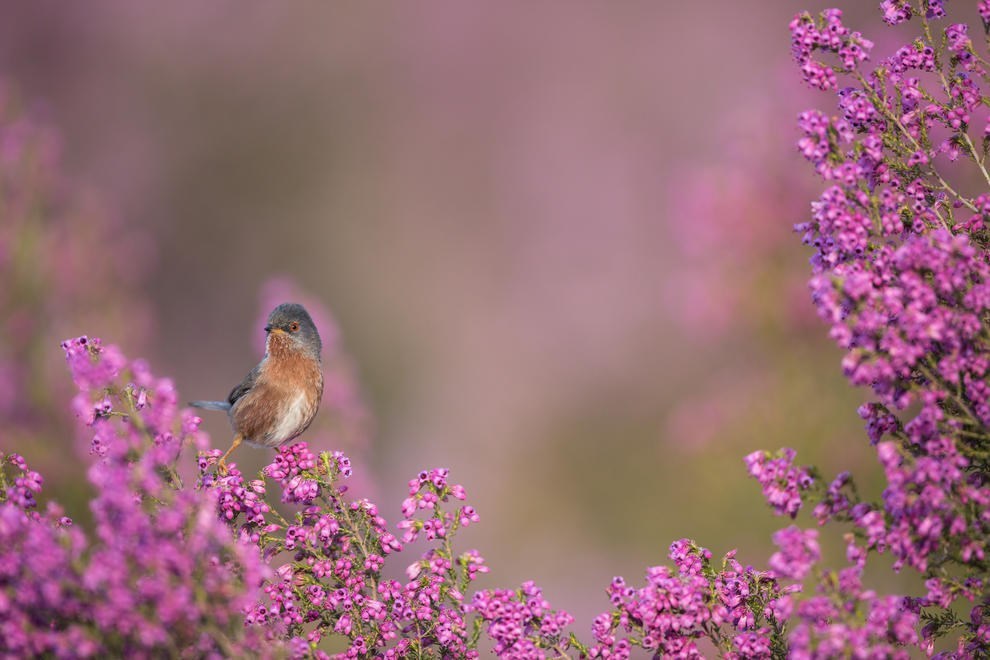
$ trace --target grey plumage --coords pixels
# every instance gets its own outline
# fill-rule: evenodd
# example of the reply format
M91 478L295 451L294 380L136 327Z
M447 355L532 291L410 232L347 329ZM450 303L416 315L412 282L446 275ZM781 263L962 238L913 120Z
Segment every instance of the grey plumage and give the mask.
M321 360L322 344L319 334L311 317L302 305L295 303L283 303L275 308L269 316L266 328L266 332L276 328L281 329L296 337L299 345L312 355L315 359ZM297 330L290 330L294 323Z
M254 367L244 379L244 380L233 388L230 393L227 400L227 408L231 407L242 397L253 388L261 370L261 364Z
M209 410L226 411L230 409L232 404L227 401L193 401L188 404L193 407Z

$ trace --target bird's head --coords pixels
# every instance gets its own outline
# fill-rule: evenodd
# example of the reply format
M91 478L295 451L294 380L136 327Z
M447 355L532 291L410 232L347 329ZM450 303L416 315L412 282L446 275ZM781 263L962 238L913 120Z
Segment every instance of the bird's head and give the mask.
M302 305L295 303L283 303L276 307L269 316L265 329L267 334L266 349L271 354L274 349L297 350L304 351L319 359L321 354L322 344L318 331L309 314Z

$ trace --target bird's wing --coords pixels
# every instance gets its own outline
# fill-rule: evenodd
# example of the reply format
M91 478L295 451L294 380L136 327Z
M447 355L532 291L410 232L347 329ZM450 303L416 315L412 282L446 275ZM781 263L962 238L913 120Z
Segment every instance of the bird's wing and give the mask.
M260 373L261 363L252 369L242 382L233 388L228 397L228 403L232 406L253 388Z

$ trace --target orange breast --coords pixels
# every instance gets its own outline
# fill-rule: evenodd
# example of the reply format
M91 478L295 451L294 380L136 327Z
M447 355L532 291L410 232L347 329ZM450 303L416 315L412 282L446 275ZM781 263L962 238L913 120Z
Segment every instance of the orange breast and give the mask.
M264 360L254 387L237 402L230 412L231 419L236 431L242 434L248 443L274 447L285 443L305 431L314 419L323 394L323 377L320 363L302 352L287 350L274 350L275 346L269 345L269 356Z

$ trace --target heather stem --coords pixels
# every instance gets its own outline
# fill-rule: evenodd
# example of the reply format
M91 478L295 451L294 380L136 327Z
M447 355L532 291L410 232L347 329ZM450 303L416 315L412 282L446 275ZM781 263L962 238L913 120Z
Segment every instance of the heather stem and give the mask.
M365 543L363 535L359 532L358 527L350 515L350 508L343 499L339 491L330 483L333 502L338 504L341 514L344 518L351 536L357 544L362 553L361 560L366 560L370 554ZM369 575L373 594L377 599L377 581L373 575Z
M986 181L990 186L990 173L985 167L983 159L979 157L975 147L967 131L963 131L962 135L969 149L971 156L978 166Z
M127 406L127 421L133 425L151 444L154 444L155 439L154 435L144 422L139 413L134 398L132 388L129 386L124 388L121 393L121 397ZM159 466L166 474L172 487L177 490L183 489L183 483L175 468L173 463L163 463ZM181 446L178 451L181 452Z
M887 108L883 101L868 83L861 73L856 72L857 80L870 97L873 106L889 121L894 124L909 141L916 151L921 151L922 147L901 122L899 118ZM930 166L929 173L936 178L943 189L954 197L961 203L974 212L978 210L974 204L955 190L934 168Z
M964 140L975 163L976 163L988 185L990 185L990 175L984 165L983 161L978 155L975 147L969 135L968 130L962 130L960 134ZM941 55L940 49L937 49L936 61L939 78L942 84L943 90L947 96L951 94L951 87L945 75L940 55ZM929 22L924 11L919 12L924 33L926 38L933 48L937 47L933 38Z
M941 379L925 362L919 362L917 366L920 372L932 382L938 385L949 394L954 402L970 419L974 425L985 428L979 418L966 402L963 394L954 392L943 379Z

